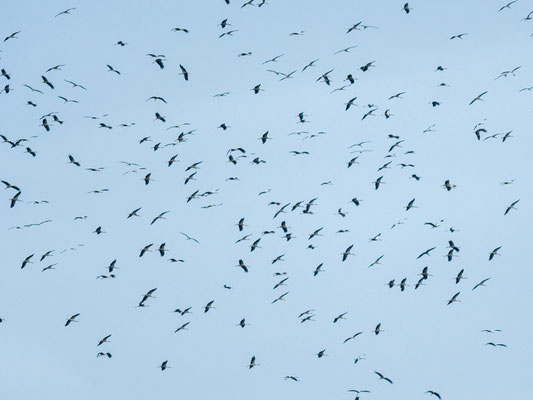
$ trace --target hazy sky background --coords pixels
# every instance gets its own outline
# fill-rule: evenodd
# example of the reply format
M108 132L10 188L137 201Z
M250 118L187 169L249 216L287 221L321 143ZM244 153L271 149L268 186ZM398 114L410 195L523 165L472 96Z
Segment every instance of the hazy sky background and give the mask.
M19 30L18 38L0 43L0 65L12 78L0 77L0 88L9 83L11 92L0 94L0 133L13 141L26 137L20 148L0 143L0 178L21 188L21 201L9 208L15 189L1 190L0 360L3 396L10 399L130 399L180 397L192 399L355 398L347 389L369 389L361 398L425 399L427 389L439 392L443 399L521 398L529 391L532 317L531 264L528 256L532 198L530 160L533 91L519 89L533 86L533 20L522 21L532 10L532 3L522 0L498 13L506 1L413 1L409 15L402 10L404 1L270 1L262 7L241 6L244 1L153 1L5 2L0 40ZM297 202L315 199L311 215L289 209ZM228 164L228 149L243 147L248 157ZM184 186L187 166L202 160L195 179ZM41 126L40 116L57 111L61 126L49 117L50 133ZM350 72L359 80L344 90L332 93ZM97 279L116 258L116 279ZM448 239L461 247L457 257L447 263ZM151 288L158 288L146 308L134 308ZM218 192L186 203L187 197L196 190ZM165 69L160 69L146 53L164 54ZM405 278L409 286L402 292L385 284ZM315 321L301 323L298 314L313 308ZM414 289L424 265L433 276ZM285 219L294 238L287 242L279 225ZM487 131L479 142L473 132L480 121ZM182 131L194 130L183 142L169 147ZM345 33L356 22L377 27ZM350 244L356 244L346 262L341 262L341 254ZM508 140L482 138L512 130ZM147 169L135 172L120 161L134 162ZM164 241L169 252L163 258L154 250ZM181 316L171 311L191 306L193 314ZM316 79L330 70L331 87ZM21 270L21 261L34 252L33 263ZM396 141L387 135L399 135L402 147L387 151ZM268 69L295 75L283 81ZM154 217L169 209L166 219L149 225ZM356 106L345 112L345 103L357 95ZM180 63L191 73L187 82L179 72ZM152 242L152 251L139 258L139 250ZM66 319L78 312L78 322L65 327ZM261 236L260 248L251 253L249 245ZM488 262L488 254L500 245L500 255ZM506 206L519 199L516 209L504 216ZM467 279L455 284L454 278L462 268ZM458 186L449 192L442 187L446 179ZM379 109L362 121L370 103ZM272 139L263 144L257 139L267 130ZM9 229L48 220L53 222L21 229ZM247 226L240 233L235 225L242 216ZM376 370L393 380L393 385L377 378ZM162 96L168 103L145 101L151 96ZM273 219L275 212L288 202L287 212ZM260 365L250 370L247 366L254 354ZM216 308L204 314L203 307L212 299ZM460 290L459 302L446 306L449 299ZM241 258L249 267L248 274L236 266ZM373 182L382 174L384 184L376 191ZM322 226L321 236L308 240L308 235ZM496 77L520 65L514 76ZM343 345L343 340L361 330L363 334ZM168 168L167 161L177 153L179 162ZM309 123L298 124L299 112L304 112ZM53 90L41 82L43 73L54 86ZM360 67L375 60L375 67L363 72ZM377 336L371 332L379 322L384 331ZM488 342L507 344L508 348L484 346ZM64 79L81 84L88 89L73 88ZM313 277L313 270L322 262L324 271ZM467 104L485 90L483 101ZM142 178L150 171L153 181L145 185ZM95 346L108 333L111 343ZM264 90L256 95L250 90L259 83ZM430 257L417 255L436 245ZM333 318L345 311L345 319L333 324ZM140 217L125 218L138 206ZM231 26L222 29L218 24L227 17ZM287 286L271 289L285 276ZM155 120L155 111L166 117L166 123ZM185 232L201 243L186 240L179 232ZM190 320L188 331L173 331ZM481 333L483 329L502 329L498 334ZM357 155L359 163L347 168L348 161ZM70 153L82 167L67 163ZM487 287L471 288L487 277ZM418 208L404 209L413 197ZM285 301L270 303L288 290ZM26 146L37 152L36 158L24 152ZM242 329L236 325L244 317L249 325ZM423 223L442 221L434 230ZM316 354L324 348L329 356L318 359ZM382 254L381 265L367 267ZM57 95L80 102L65 104ZM353 197L363 200L358 208L350 201ZM54 256L38 262L48 249ZM156 368L167 359L170 370ZM376 170L390 160L392 169ZM333 53L356 44L349 53ZM71 14L53 17L72 6ZM170 31L176 27L189 29L189 33ZM248 233L251 241L234 242ZM235 28L234 37L219 35ZM316 58L316 67L301 69ZM107 72L107 63L122 73ZM300 381L284 380L286 375L297 376ZM95 357L100 350L114 357ZM63 63L62 71L46 69ZM271 264L281 253L285 261ZM262 64L283 53L277 62ZM109 188L101 195L87 192ZM368 241L381 232L380 242ZM387 99L403 91L402 99ZM309 151L294 157L289 151ZM250 163L256 156L267 163ZM98 128L101 121L114 129ZM92 233L100 225L105 234ZM170 263L171 256L186 262ZM55 262L54 270L40 271ZM31 92L24 83L44 93ZM98 173L85 169L106 167ZM166 129L187 122L181 129ZM363 147L348 147L367 140ZM109 115L96 120L83 117ZM354 357L367 357L354 365ZM225 122L229 130L216 129Z

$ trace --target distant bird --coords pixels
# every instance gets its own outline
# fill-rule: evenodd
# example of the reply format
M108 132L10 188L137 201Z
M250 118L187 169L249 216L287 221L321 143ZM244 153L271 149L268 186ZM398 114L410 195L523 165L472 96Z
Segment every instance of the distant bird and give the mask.
M183 75L183 76L186 82L189 78L189 74L187 70L181 64L179 65L181 72L180 71L179 75Z
M279 301L281 301L285 300L284 297L290 292L286 292L280 296L274 300L273 300L271 304L273 304Z
M144 247L141 251L139 255L139 257L141 257L147 252L152 250L149 250L152 245L153 247L153 243L150 244Z
M318 61L320 60L318 59L316 59L312 61L307 64L302 70L303 73L307 68L308 68L316 66L313 64Z
M460 33L462 34L453 35L451 38L450 36L450 40L456 39L456 38L460 39L464 38L462 37L469 34L467 33Z
M357 98L358 97L354 97L348 101L349 102L345 104L345 111L347 111L353 104L354 106L354 103Z
M151 225L153 225L157 220L161 219L165 219L164 216L165 215L171 211L164 211L154 218L150 224Z
M333 323L335 323L339 321L340 320L345 319L344 317L347 313L348 312L343 312L345 313L340 314L334 318Z
M151 295L157 290L157 288L153 288L143 295L143 296L140 302L139 303L138 307L146 307L146 305L144 303L150 298L155 298L155 297Z
M66 14L70 15L70 11L72 11L76 9L75 7L71 8L70 8L63 11L55 15L55 17L57 17L61 15L68 15Z
M483 280L479 283L475 285L472 289L472 291L479 287L484 286L486 286L485 283L492 278L487 278Z
M447 305L449 305L453 303L454 302L460 302L460 300L457 300L458 295L459 297L460 292L458 292L448 301Z
M414 208L416 208L416 206L414 206L415 199L412 199L405 208L406 208L406 211L409 211L409 209Z
M23 261L22 264L21 269L25 268L27 264L32 263L30 260L31 260L31 259L34 255L35 254L31 254L31 255L26 257Z
M165 369L170 368L172 367L168 366L168 360L166 360L159 366L157 367L161 369L161 371L167 370Z
M349 340L353 340L354 339L358 336L362 334L364 332L358 332L344 340L343 344L347 343Z
M480 94L472 100L469 104L470 105L471 105L475 102L477 101L481 101L484 99L480 98L485 95L488 91L486 91Z
M79 322L75 320L80 314L81 313L78 313L73 315L66 321L65 326L65 327L72 323L73 322Z
M19 191L10 199L10 208L13 208L15 205L17 201L22 201L18 199L21 193L21 191Z
M209 301L204 308L204 313L206 313L212 308L216 308L213 306L214 300L210 301Z
M244 327L249 325L251 324L247 324L245 320L245 318L242 318L238 324L236 325L239 326L242 328L244 328Z
M171 29L171 31L176 32L180 32L189 33L189 30L185 28L176 27L176 28Z
M256 361L256 357L254 356L253 355L248 366L249 369L251 369L256 366L260 366L260 364L257 364Z
M390 383L391 384L393 384L392 380L384 376L384 375L377 371L374 371L374 373L378 375L380 380L384 380Z
M113 72L117 74L118 75L122 74L117 70L114 69L111 65L107 64L108 70L108 72Z
M22 32L20 31L16 31L18 32L15 32L8 36L2 41L5 42L10 39L17 39L19 38L15 35L17 35Z
M517 210L516 209L514 206L521 200L516 200L507 207L504 213L504 215L506 215L513 209Z
M429 394L434 396L438 398L440 400L441 400L441 398L440 394L434 391L430 390L429 390L425 392L425 394Z
M451 180L446 180L444 184L442 185L447 191L451 191L452 189L456 187L456 185L455 184L451 184L450 181Z
M501 255L497 253L501 248L503 246L500 246L496 248L489 253L489 261L490 261L495 257L493 256L499 255Z
M42 82L49 86L52 89L54 89L54 85L44 76L41 76L42 80Z
M318 265L315 269L313 273L313 276L317 276L319 272L325 271L323 270L322 269L323 263L322 263Z
M189 322L187 322L183 324L174 331L174 333L176 333L182 330L187 330L187 326L191 323Z
M511 5L517 2L519 0L514 0L501 7L501 8L497 11L500 12L505 9L507 9L505 8L511 9Z
M405 13L408 14L409 14L412 9L413 8L410 8L408 3L405 3L403 7L403 11L407 12Z
M458 284L459 283L461 279L468 279L465 277L463 277L464 269L462 269L454 279L455 279L456 284Z
M240 260L239 258L239 264L236 266L242 268L245 273L248 273L249 271L248 267L241 258Z
M347 259L349 255L354 255L351 253L350 252L354 246L354 244L352 244L342 253L341 253L343 263Z
M187 240L191 240L199 244L199 241L196 239L182 232L179 233L181 234L185 237L186 237Z
M112 343L108 340L112 335L110 334L106 336L103 339L99 340L98 344L96 345L98 346L102 345L104 343Z

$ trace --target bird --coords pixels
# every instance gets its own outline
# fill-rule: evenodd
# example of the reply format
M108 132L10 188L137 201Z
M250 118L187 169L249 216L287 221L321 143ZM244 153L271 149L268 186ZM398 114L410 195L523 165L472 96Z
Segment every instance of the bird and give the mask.
M212 308L216 308L213 306L214 300L212 300L208 302L204 308L204 313L206 313Z
M455 302L460 302L460 300L457 300L458 295L459 297L460 292L458 292L448 301L447 305L449 305Z
M247 324L245 320L245 318L242 318L238 324L236 325L239 326L242 328L244 328L244 327L249 325L251 324Z
M413 205L415 201L414 197L408 204L405 208L406 208L406 211L408 211L412 208L416 208L417 207Z
M341 253L343 263L347 259L349 255L354 255L351 253L350 252L354 246L354 244L352 244L342 253Z
M496 248L489 253L489 261L490 261L495 257L493 256L499 255L501 255L497 253L501 248L503 246L500 246Z
M462 269L454 279L455 279L456 284L458 284L459 283L461 279L468 279L465 277L463 277L464 269Z
M403 12L404 10L406 14L409 14L412 9L413 8L410 8L408 3L405 3L402 9L403 9Z
M22 201L18 199L21 193L21 191L18 191L10 200L10 208L13 208L15 205L17 201Z
M191 323L189 322L187 322L183 324L174 331L174 333L176 333L182 330L187 330L187 326Z
M452 189L456 187L456 185L455 184L451 184L450 181L451 180L446 180L444 184L442 185L447 191L451 191Z
M82 166L81 165L78 161L75 160L73 156L69 154L68 156L69 160L69 163L73 164L78 167Z
M103 339L99 340L98 344L96 345L98 346L102 345L104 343L110 343L110 341L108 340L112 335L110 334L106 336Z
M519 0L514 0L501 7L501 8L497 11L500 12L505 9L507 9L505 8L511 9L511 5L517 2Z
M440 394L434 391L430 390L429 390L425 392L425 394L429 394L436 397L440 400L441 400L441 398Z
M340 320L345 319L344 316L348 313L346 312L340 314L334 318L333 323L335 323L339 321Z
M278 59L284 56L284 53L281 53L283 54L274 57L262 63L262 65L272 62L277 62Z
M31 258L35 255L33 254L32 254L28 256L23 260L21 267L21 269L25 268L27 264L32 263L30 260L31 260Z
M165 215L169 213L171 211L164 211L154 218L150 224L151 225L153 225L157 220L161 219L165 219L164 216Z
M396 94L389 97L388 100L391 100L395 98L402 98L401 96L407 92L400 92Z
M313 64L319 61L319 59L315 59L310 62L305 66L304 67L302 70L303 73L307 68L308 68L316 66Z
M155 297L151 295L158 289L156 288L152 288L154 289L151 289L143 295L143 296L137 307L146 307L146 305L144 303L150 298L155 298Z
M484 286L486 286L485 283L492 278L487 278L483 280L477 284L472 288L472 291L479 287Z
M264 91L264 90L260 88L261 84L259 84L255 86L251 89L254 93L254 94L258 94L260 91Z
M489 92L488 91L484 91L484 92L475 97L469 104L470 105L472 105L474 102L479 101L483 101L483 99L481 97L485 95L485 94Z
M504 215L506 215L513 209L517 210L516 209L514 206L521 200L519 199L515 201L509 205L506 209L504 213Z
M186 82L187 81L189 80L189 73L181 64L179 65L181 72L180 71L179 75L183 75L183 76Z
M196 239L182 232L179 233L184 236L187 240L191 240L199 244L200 242Z
M5 42L10 39L17 39L19 38L15 35L17 35L22 32L20 31L16 31L18 32L15 32L6 37L3 41L4 42Z
M151 250L149 250L152 245L153 247L153 243L150 244L144 247L141 251L139 255L139 257L141 257L147 252Z
M327 350L324 349L320 351L316 354L318 358L321 358L325 356L330 356L324 352Z
M313 276L317 276L319 272L325 271L322 269L323 263L322 263L318 265L313 272Z
M378 376L380 380L384 380L390 383L391 384L393 384L392 380L384 376L384 375L377 371L374 371L375 374L378 375Z
M75 320L80 314L81 313L78 313L73 315L69 318L68 318L65 324L65 327L69 325L73 322L79 322Z
M225 36L233 36L233 33L237 32L239 30L232 30L225 32L220 35L219 38L221 38Z
M250 362L248 366L249 369L251 369L256 366L258 366L261 364L257 364L256 361L256 357L254 356L252 356Z
M171 31L176 32L180 32L189 33L189 30L185 28L176 27L176 28L171 29Z
M271 302L271 304L273 304L279 301L284 301L285 299L284 297L290 292L286 292L284 293L280 296Z
M242 268L245 273L248 273L249 271L248 267L241 258L240 260L239 258L239 262L237 266L238 267Z
M354 339L358 336L362 334L364 332L358 332L344 340L343 344L347 343L349 341Z
M41 77L43 81L43 83L44 83L50 87L52 89L54 89L54 86L44 75L42 76Z
M345 105L345 111L347 111L353 104L354 106L354 101L358 98L356 97L358 96L354 97L348 101Z
M55 15L55 17L57 17L61 15L68 15L66 14L70 15L70 12L76 9L75 7L71 8L70 8L63 11Z
M327 72L322 74L316 81L317 82L321 80L322 80L329 86L330 86L331 82L329 78L329 74L334 71L333 69L328 71Z
M167 370L165 369L170 368L172 367L168 366L168 360L166 360L159 366L157 367L161 369L161 371Z
M467 33L462 33L460 34L454 35L450 37L450 40L456 39L456 38L460 39L464 38L462 37L469 34Z
M120 71L117 70L112 67L111 65L107 64L108 70L108 72L113 72L117 74L118 75L122 74L120 72Z

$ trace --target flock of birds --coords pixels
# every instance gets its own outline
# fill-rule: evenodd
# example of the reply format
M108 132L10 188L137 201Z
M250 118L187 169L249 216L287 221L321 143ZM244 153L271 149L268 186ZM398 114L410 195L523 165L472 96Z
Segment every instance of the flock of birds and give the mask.
M130 208L120 205L121 217L135 235L144 236L148 231L169 223L173 216L190 212L217 213L234 219L232 225L215 228L210 216L193 227L177 229L169 249L166 241L148 240L130 251L140 263L155 263L158 257L174 268L194 268L196 262L178 254L187 245L207 254L211 252L209 237L219 230L226 232L216 240L241 253L233 267L228 269L228 281L216 282L218 289L203 304L180 306L158 303L155 296L162 291L158 285L131 295L138 299L130 305L137 313L151 313L150 307L166 308L176 316L173 334L194 333L194 325L203 315L192 316L193 310L202 315L227 312L217 299L237 291L261 269L273 268L274 283L272 297L259 300L282 311L295 295L289 285L299 277L292 267L279 267L291 253L310 252L316 262L313 266L297 265L311 278L318 281L325 274L335 274L339 264L372 271L387 267L387 251L374 256L361 253L362 245L354 240L350 230L358 230L355 215L368 204L363 199L352 194L359 189L336 186L334 179L317 182L311 191L331 190L336 199L321 202L325 194L290 200L274 186L252 195L257 199L244 215L233 217L234 209L226 210L225 205L251 191L237 171L217 182L218 188L206 188L204 182L212 183L202 170L210 163L219 172L231 168L257 180L268 173L273 161L261 155L261 149L275 146L277 156L311 160L314 154L310 149L286 149L277 144L281 137L270 129L253 134L253 141L248 140L250 133L240 136L230 124L241 117L237 109L208 134L188 122L177 122L170 100L153 89L153 96L135 101L163 109L151 112L152 126L120 139L140 147L145 161L153 157L154 163L118 158L103 166L91 165L87 153L82 157L68 150L60 157L80 184L86 174L104 175L110 170L118 171L127 182L98 189L86 188L85 196L106 196L120 190L129 198L127 185L147 190L167 184L168 209L155 210L149 202ZM0 98L4 111L21 106L10 101L13 92L22 92L35 127L34 131L22 135L15 130L8 131L0 124L2 159L17 152L16 164L2 171L4 214L21 210L20 221L29 208L39 205L38 211L27 212L43 216L40 220L6 227L13 252L19 252L19 231L39 230L48 237L47 228L59 222L46 210L54 200L31 200L35 192L17 180L17 170L31 161L49 157L39 147L43 139L59 135L72 123L70 107L83 108L83 93L91 91L91 84L70 80L68 62L51 66L33 76L22 76L10 68L10 58L17 56L17 43L30 39L22 29L5 35L0 55L2 87ZM452 216L423 222L418 228L426 238L437 231L449 236L447 240L410 255L419 272L416 276L397 267L388 270L392 277L374 290L418 291L438 280L449 287L449 296L442 298L442 305L448 309L484 290L490 291L495 279L483 272L485 267L459 265L456 260L469 245L468 233L450 224ZM425 181L423 171L416 170L416 138L390 132L386 133L387 144L377 149L374 138L353 143L343 151L349 154L345 160L328 159L350 172L370 163L367 153L380 152L385 156L373 169L376 177L365 177L366 185L376 194L388 186L392 170L402 172L405 182L421 186L435 183ZM333 76L337 68L325 68L317 57L283 72L277 66L283 63L285 52L254 65L281 82L294 80L322 86L329 94L355 91L380 64L369 58L344 76ZM88 251L98 255L99 247L91 240L92 247L81 243L62 249L35 250L15 255L21 263L7 267L58 275L61 280L63 254L75 251ZM408 101L409 87L377 103L364 104L361 93L335 105L345 113L358 113L356 124L365 124L372 119L394 120L393 110L397 102ZM419 208L430 209L431 205L411 195L388 193L400 202L394 209L394 221L387 227L372 226L375 231L367 242L375 246L393 232L410 223L409 218ZM294 111L287 136L304 144L322 140L321 149L327 153L336 140L329 132L312 130L313 116L299 109ZM60 230L67 237L84 223L87 234L102 238L114 231L113 220L99 218L98 208L94 213L74 215ZM185 60L176 64L169 55L148 52L146 56L154 66L153 74L173 68L174 79L184 85L194 85L200 78ZM227 148L213 148L218 164L188 150L188 145L202 135L228 135L231 131L234 143L241 138L243 143ZM347 348L356 344L361 335L394 335L394 329L384 320L352 331L345 337L323 337L324 342L337 341ZM90 131L113 133L118 129L137 129L138 122L112 123L110 110L107 114L95 115L88 112L75 118L91 123ZM471 128L471 142L498 141L503 146L522 133L509 130L492 134L485 119ZM347 309L331 317L319 314L317 308L298 311L293 320L301 326L308 325L320 318L320 323L346 324L352 311ZM371 392L379 392L381 383L393 385L397 382L379 369L371 369L376 381L366 380L365 387L342 389L360 398L371 398ZM120 280L120 272L128 269L118 253L95 278L99 281ZM332 27L342 36L352 36L367 31L368 35L357 40L372 40L371 31L378 31L381 27L367 24L362 18L349 27ZM96 358L112 363L113 357L112 332L94 338ZM73 336L84 324L84 310L71 301L72 312L62 318L64 326ZM234 26L232 19L220 16L218 41L234 40L246 33ZM102 61L100 73L119 79L128 79L128 64ZM505 329L482 329L480 346L504 349L508 345L492 338L502 336ZM505 256L506 244L496 242L479 257L479 263L494 263ZM466 95L464 109L479 107L491 94L490 89ZM518 197L500 205L502 218L514 218L523 204ZM527 65L518 65L495 74L495 82L510 79L527 70ZM249 87L250 103L266 93L275 93L275 87L258 83ZM443 59L433 71L439 82L437 87L455 89L453 83L445 82L447 68ZM413 393L445 399L446 386L414 389ZM185 368L178 359L153 360L153 367L162 370ZM230 368L262 369L262 354L249 354L248 362ZM461 185L452 178L438 182L443 195L462 190ZM81 8L72 7L48 17L58 19L83 17ZM306 226L320 212L328 213L325 222L304 233L297 225ZM280 380L303 383L312 378L301 376L296 369L279 376ZM418 9L406 3L398 8L398 18L412 18ZM236 6L241 9L271 7L268 1L250 0ZM506 13L521 5L522 0L514 0L495 9L494 13ZM167 28L173 34L195 37L193 29L184 26ZM129 47L128 37L108 43L118 53ZM339 250L337 254L319 254L319 248L326 241ZM357 44L335 51L334 57L356 53ZM272 222L266 226L259 226L253 212L261 212ZM230 322L238 329L248 329L250 317ZM282 242L284 252L270 256L260 256L276 248L275 240ZM211 100L222 101L234 93L224 91L213 94ZM470 33L457 33L448 38L453 41L470 40ZM445 266L455 271L447 278L435 256L443 258ZM353 364L361 364L372 356L362 353L353 357ZM316 349L315 358L332 357L325 347ZM284 181L283 170L273 170L275 183ZM418 134L427 136L437 131L434 123ZM533 23L533 10L516 23ZM0 329L14 319L0 314ZM244 51L236 55L238 59L253 57L253 51ZM431 100L429 109L440 107L442 100ZM510 179L500 183L502 191L515 182ZM69 182L61 182L61 192L69 192ZM263 332L253 331L250 335L262 341ZM305 31L296 30L287 36L303 36ZM233 8L236 0L219 0ZM517 89L519 93L532 91L532 86ZM242 275L230 283L235 271ZM36 169L34 179L44 180ZM187 190L182 195L176 181ZM288 179L284 185L299 185L295 182ZM338 203L330 209L325 209L333 200ZM51 103L60 111L50 111ZM218 263L216 255L212 253L213 262ZM337 230L339 220L345 225ZM471 277L472 285L463 283ZM247 296L260 296L248 291ZM364 258L375 260L365 264Z

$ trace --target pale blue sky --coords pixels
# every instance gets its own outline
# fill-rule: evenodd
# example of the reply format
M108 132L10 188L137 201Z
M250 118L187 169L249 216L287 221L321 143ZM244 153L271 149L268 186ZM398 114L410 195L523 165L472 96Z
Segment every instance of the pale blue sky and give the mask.
M409 15L402 11L404 1L270 1L262 7L241 7L243 0L179 1L12 2L4 4L0 40L19 30L18 38L0 43L0 65L12 78L0 77L0 88L9 83L12 92L0 94L0 133L12 141L26 137L21 148L0 142L0 178L21 188L20 202L10 209L9 200L17 191L1 189L2 278L0 282L0 370L3 395L10 399L132 399L170 397L232 399L355 398L347 389L369 389L361 398L425 399L431 389L446 399L524 397L531 372L531 269L527 254L532 195L529 168L533 91L518 91L531 85L533 19L524 21L533 5L522 0L499 12L505 1L413 1ZM512 131L512 137L477 141L472 128L483 120L487 136ZM53 123L48 134L38 118L54 111L65 124ZM194 130L185 142L154 151L151 146L173 142L182 130ZM295 202L315 199L311 215L289 210ZM153 251L164 241L169 251L164 258L154 251L138 258L140 249L153 242ZM353 144L369 140L355 165L348 169ZM228 149L243 147L249 156L228 164ZM202 160L195 179L184 186L187 166ZM96 280L116 258L116 279ZM461 248L453 262L446 262L448 239ZM432 276L417 291L413 288L424 265ZM158 288L146 308L135 308L145 292ZM354 85L333 94L349 73L358 79ZM165 68L161 70L146 53L165 54ZM287 243L279 226L284 219L295 237ZM291 203L287 213L272 219L279 207L268 202ZM298 314L314 308L314 321L299 323ZM405 278L409 286L402 292L385 284ZM186 198L195 191L217 193L186 203ZM287 287L271 288L285 276L273 277L274 272L287 272ZM301 130L326 133L313 138L288 134ZM134 173L119 161L135 162L147 169ZM405 141L391 153L389 133ZM357 22L379 28L345 32ZM315 80L331 69L331 87ZM353 243L353 255L343 264L340 254ZM361 121L369 103L379 107L375 114ZM191 306L193 314L180 316L170 311ZM22 229L9 229L50 219L50 223ZM33 263L21 270L22 259L34 253ZM448 193L441 185L448 179L458 186ZM191 73L187 82L179 74L180 63ZM284 81L267 69L295 75ZM500 245L500 256L489 262L489 252ZM263 145L258 139L267 129L272 140ZM382 175L385 183L376 192L372 182ZM78 312L78 323L63 327L67 319ZM345 112L345 103L357 95L356 106ZM393 380L394 385L377 379L376 370ZM260 247L250 254L249 244L261 237ZM241 258L250 267L247 274L236 266ZM519 199L516 209L504 216L505 207ZM416 258L422 251L436 246L430 257ZM462 268L467 279L455 284L454 278ZM212 299L216 308L204 314L203 306ZM40 81L43 74L56 86L53 90ZM242 216L247 226L240 233L235 225ZM447 301L460 290L459 302L447 306ZM162 96L168 103L145 101L151 96ZM514 76L495 77L520 65ZM308 235L322 226L321 236L307 240ZM345 345L343 340L359 331L365 332ZM190 321L187 331L173 333L178 326ZM142 179L149 171L154 179L147 187ZM371 332L380 322L384 331L377 337ZM255 96L250 89L259 83L264 90ZM423 223L442 221L440 228L432 229ZM467 104L485 90L484 101ZM149 223L167 209L166 220ZM333 324L333 317L347 311L345 319ZM39 262L41 255L54 248L53 256ZM171 368L163 372L156 367L166 360ZM64 79L83 85L88 89L72 88ZM363 72L360 67L375 60L375 67ZM414 197L416 207L406 212L404 207ZM201 243L186 240L179 232L186 232ZM314 278L313 271L322 262L324 271ZM95 357L99 351L110 352L113 358ZM490 342L507 344L508 348L484 346ZM254 354L259 367L246 368ZM168 168L167 161L176 153L178 162ZM191 124L179 130L166 128L186 122ZM35 158L23 152L27 146L38 153ZM288 290L286 301L270 303ZM82 166L67 164L70 153ZM498 334L481 333L482 329L502 329ZM112 342L95 346L108 333ZM113 126L112 130L97 128L100 121ZM138 206L140 217L125 218ZM297 124L303 110L309 123ZM487 287L471 288L487 277ZM329 356L319 359L315 355L324 348ZM401 99L387 100L398 92L406 92ZM283 380L286 375L298 376L299 382ZM272 265L272 260L282 253L284 261ZM381 265L367 267L382 254ZM80 102L65 104L57 95ZM53 16L74 6L70 15ZM191 32L170 32L174 27L186 28ZM170 263L169 257L184 259L185 263ZM231 27L216 26L227 17ZM247 233L252 240L234 244ZM62 71L44 71L62 63ZM154 121L158 111L168 122ZM358 208L350 200L355 197L363 200ZM348 54L334 52L356 45ZM118 124L135 122L134 127L120 128ZM248 327L235 326L245 316ZM392 168L376 171L389 160ZM217 128L222 122L230 126L225 132ZM122 74L106 71L108 63ZM283 53L276 63L262 64ZM301 69L317 58L316 67ZM336 213L339 208L348 213L344 219ZM106 187L108 193L87 194ZM382 241L368 242L380 232ZM291 150L310 153L293 157ZM92 233L100 225L106 234ZM55 270L40 271L55 262ZM266 164L250 163L257 156ZM235 35L218 38L230 29ZM461 40L450 36L468 32ZM83 118L107 114L100 120ZM24 83L44 93L31 92ZM138 144L147 135L153 141Z

